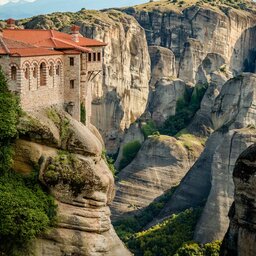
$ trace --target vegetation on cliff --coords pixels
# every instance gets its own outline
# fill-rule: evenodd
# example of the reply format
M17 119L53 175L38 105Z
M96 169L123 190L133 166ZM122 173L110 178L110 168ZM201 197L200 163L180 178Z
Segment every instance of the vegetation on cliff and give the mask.
M242 11L247 11L249 12L256 11L256 4L251 0L237 0L239 1L233 0L164 0L160 1L150 2L125 9L125 10L128 14L130 12L134 9L140 11L152 11L156 10L165 11L181 12L181 11L194 5L197 6L208 8L217 11L222 10L220 11L225 11L225 8L231 8Z
M13 144L18 136L17 124L21 113L18 98L11 93L8 89L8 84L0 68L0 102L1 106L0 113L0 199L0 254L9 256L16 255L24 255L28 242L36 236L45 231L55 221L56 207L53 198L46 193L38 181L38 174L35 172L27 176L23 176L15 172L11 169L12 165L12 161L14 154Z
M119 168L120 170L124 168L129 164L132 162L132 161L136 156L141 147L141 143L140 142L136 140L128 143L124 146L122 154L122 159L121 159Z
M183 129L187 127L187 126L192 120L197 111L199 110L201 102L206 91L208 86L208 84L200 84L195 87L191 96L187 93L185 93L184 97L178 100L176 106L176 113L174 116L170 116L164 123L164 124L159 130L161 134L163 134L173 136L175 135Z

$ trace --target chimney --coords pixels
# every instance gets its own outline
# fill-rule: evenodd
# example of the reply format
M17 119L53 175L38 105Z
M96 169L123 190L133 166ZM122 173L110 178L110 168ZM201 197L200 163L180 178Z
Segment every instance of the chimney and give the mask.
M15 27L15 20L11 18L10 17L7 21L7 28L10 29L14 29Z
M79 42L79 33L80 27L75 25L71 27L71 31L72 31L71 37L74 42Z

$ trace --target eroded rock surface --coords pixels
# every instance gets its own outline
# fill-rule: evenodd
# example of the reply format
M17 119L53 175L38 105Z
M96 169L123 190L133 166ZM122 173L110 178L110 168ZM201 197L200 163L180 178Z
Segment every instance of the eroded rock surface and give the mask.
M235 200L230 209L229 213L230 223L228 231L225 236L222 247L220 255L225 256L254 256L256 253L256 248L255 244L256 236L256 226L255 201L256 195L255 178L256 168L255 170L256 156L256 148L255 144L244 151L238 158L234 167L233 177L235 186L235 194L234 198Z
M120 217L123 213L133 212L146 206L156 198L163 194L167 190L179 184L181 180L192 165L203 149L202 143L194 138L184 136L178 140L172 137L166 136L153 136L145 141L133 162L121 171L117 185L117 194L111 208L114 219Z
M32 249L32 255L47 256L79 255L80 256L131 255L119 239L113 229L110 219L110 211L108 206L114 198L114 180L113 176L102 157L102 142L86 127L72 118L67 114L52 108L47 110L34 113L23 117L18 128L23 131L21 137L17 141L15 146L16 152L13 168L17 171L27 173L32 170L37 164L40 170L39 175L40 181L46 185L50 190L51 194L55 197L58 207L57 222L56 226L36 240Z

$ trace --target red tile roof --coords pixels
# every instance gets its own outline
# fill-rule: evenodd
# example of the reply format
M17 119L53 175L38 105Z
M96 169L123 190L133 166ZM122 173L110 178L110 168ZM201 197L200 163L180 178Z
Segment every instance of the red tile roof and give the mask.
M83 37L79 35L79 42L74 42L72 39L72 35L52 30L48 30L14 29L4 29L2 34L4 36L0 38L0 54L10 54L14 56L37 56L50 55L71 54L77 54L81 52L91 52L93 50L87 47L97 47L106 46L106 44L102 42L96 40Z
M34 46L23 42L10 39L4 37L0 37L0 54L4 55L9 54L13 56L24 56L22 57L31 56L37 56L54 55L58 55L63 54L62 52L51 50Z
M106 44L97 40L91 39L85 37L79 36L79 42L74 42L72 39L72 35L52 30L40 30L20 29L5 29L3 32L3 36L7 38L11 38L11 39L20 41L28 43L42 47L46 47L46 48L50 47L55 48L72 48L75 46L73 45L80 47L89 47L106 46ZM55 44L56 42L53 41L59 41Z

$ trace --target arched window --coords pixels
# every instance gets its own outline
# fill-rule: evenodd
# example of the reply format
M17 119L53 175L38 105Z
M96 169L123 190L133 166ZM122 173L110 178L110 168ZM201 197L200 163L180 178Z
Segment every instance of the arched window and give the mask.
M54 72L54 68L53 63L51 63L49 69L49 76L51 76L52 77Z
M33 78L37 78L38 73L38 69L36 64L34 64L33 69Z
M17 79L17 68L14 66L12 66L11 69L11 80L16 81Z
M56 69L56 75L59 76L60 76L60 64L57 64Z
M30 74L29 70L29 66L27 65L24 72L24 75L26 79L29 79L29 72Z
M47 77L46 65L43 61L40 65L40 86L46 86L46 77L47 79L46 75Z

